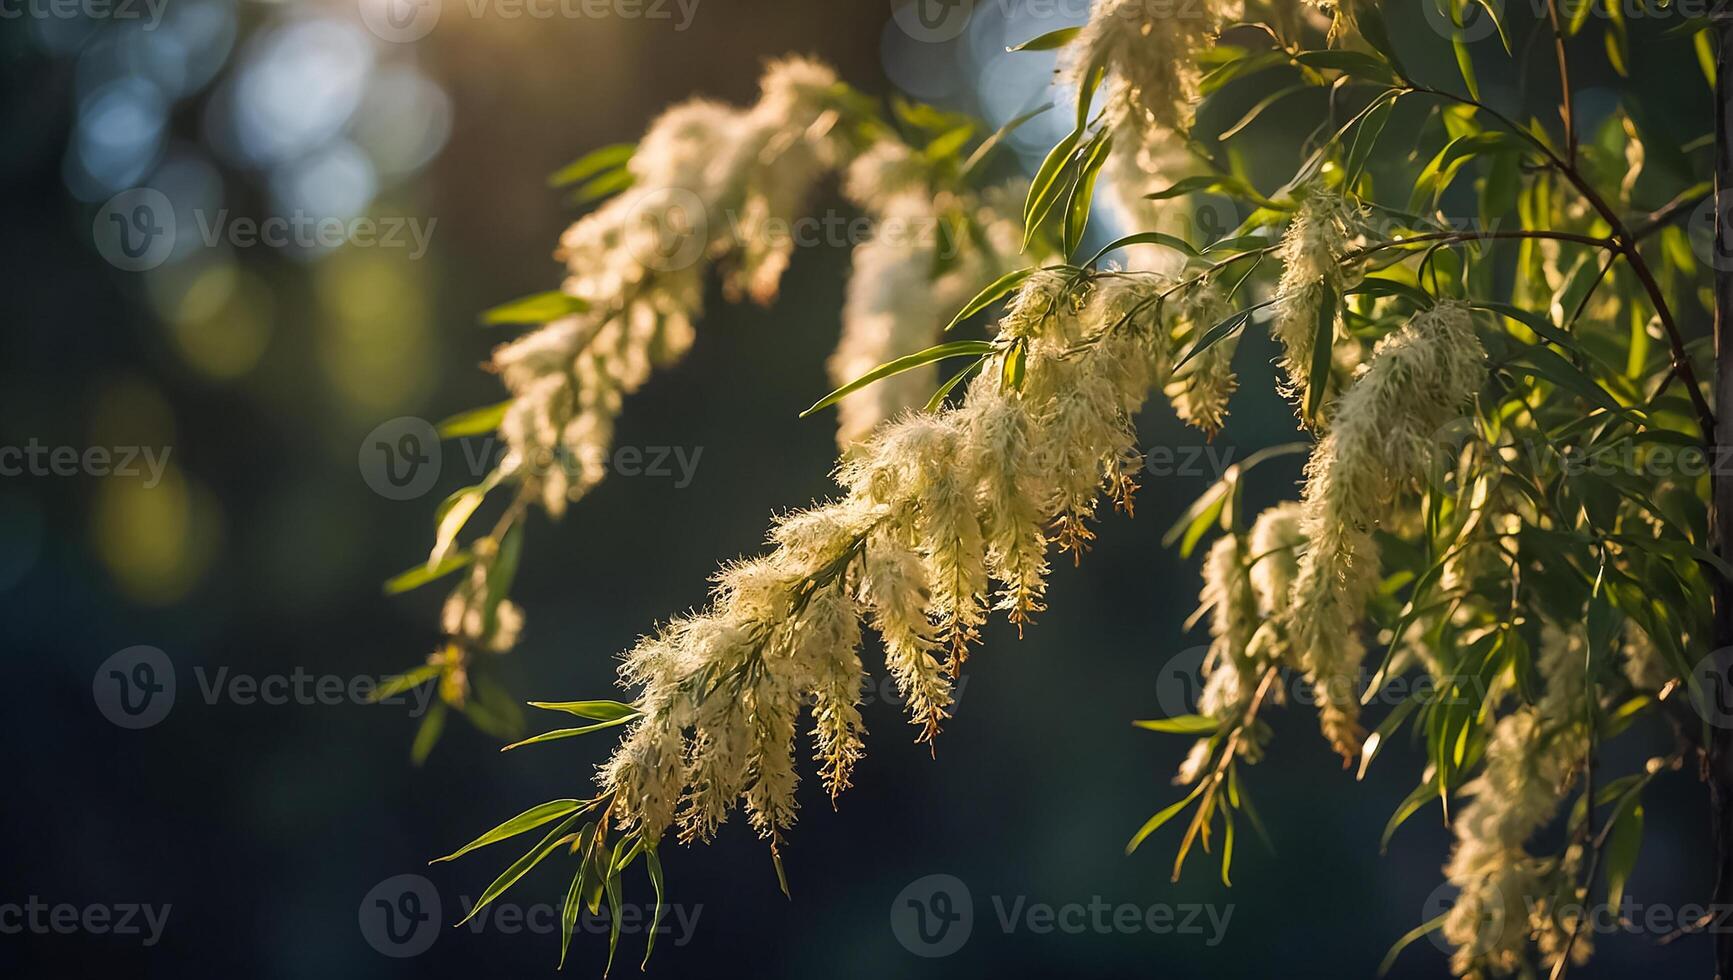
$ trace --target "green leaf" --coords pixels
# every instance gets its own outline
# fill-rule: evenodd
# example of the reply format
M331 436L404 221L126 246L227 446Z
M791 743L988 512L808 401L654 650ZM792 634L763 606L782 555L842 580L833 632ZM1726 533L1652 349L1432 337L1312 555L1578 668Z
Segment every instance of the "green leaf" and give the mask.
M378 703L435 679L443 669L438 664L427 664L401 674L390 677L383 681L367 698L368 703Z
M1344 291L1344 296L1365 295L1376 297L1395 297L1403 299L1423 309L1433 306L1432 297L1423 290L1407 283L1387 278L1368 276Z
M923 156L930 164L955 156L973 135L975 131L975 124L968 123L950 130L934 138L923 150Z
M1402 951L1413 942L1426 935L1441 928L1447 918L1447 914L1440 915L1414 928L1397 940L1387 952L1381 961L1376 975L1381 977L1387 974ZM1422 0L1423 3L1431 0Z
M582 735L618 726L634 719L636 715L581 727L550 731L503 746L500 751L503 752L530 745Z
M1459 70L1471 98L1476 101L1480 100L1479 86L1469 46L1462 31L1454 30L1452 38L1452 47Z
M1004 359L1001 382L1004 387L1013 391L1019 391L1022 386L1025 370L1025 355L1026 345L1021 337L1011 347Z
M580 819L581 813L574 812L562 820L533 848L510 866L485 890L476 904L458 925L462 925L506 891L559 845L561 837Z
M481 323L490 325L513 324L536 324L545 323L570 315L590 310L588 301L556 290L529 295L486 310L480 316Z
M1033 51L1043 51L1056 49L1069 43L1076 38L1082 30L1082 26L1073 26L1047 32L1020 44L1006 48L1006 52Z
M1159 811L1143 824L1126 845L1125 851L1127 855L1133 853L1144 840L1163 825L1177 815L1189 804L1200 795L1204 788L1209 784L1209 780L1200 780L1195 788L1183 798Z
M1038 233L1041 226L1063 192L1072 183L1060 179L1070 164L1083 134L1082 128L1067 135L1049 152L1031 182L1024 209L1024 236L1022 248L1026 251Z
M1229 179L1219 175L1204 174L1182 178L1166 188L1146 195L1146 199L1155 200L1163 200L1188 194L1214 190L1225 186Z
M574 874L562 907L561 928L561 954L558 968L562 970L569 948L570 942L582 905L585 876L588 866L588 861L580 862L579 870ZM580 831L578 851L582 853L585 844L593 830L594 824L588 824Z
M1304 411L1305 417L1315 425L1323 422L1322 413L1331 375L1335 322L1338 315L1338 299L1335 287L1327 278L1319 281L1324 294L1317 312L1311 363L1309 369Z
M514 581L520 559L524 532L522 523L517 523L508 530L500 544L498 552L487 572L484 608L485 616L485 635L492 636L497 625L497 611L500 604L508 594Z
M1612 827L1605 851L1607 891L1607 901L1610 907L1619 907L1625 886L1636 864L1640 849L1645 819L1644 809L1641 802L1622 808Z
M1513 54L1510 39L1501 16L1501 4L1492 0L1470 0L1482 8L1484 13L1492 20L1507 55ZM1586 4L1586 0L1578 1Z
M851 382L835 390L801 413L799 417L804 418L836 403L854 392L880 380L932 362L955 356L976 356L994 353L998 347L989 341L965 340L940 344L917 353L898 358L877 367Z
M601 721L615 721L634 717L640 713L633 705L611 700L590 700L586 701L554 702L527 701L529 706L545 710L565 712L576 716Z
M1181 557L1188 557L1196 543L1220 515L1233 487L1233 482L1225 476L1205 491L1164 535L1162 542L1164 547L1170 547L1181 541Z
M985 287L958 312L944 329L947 333L972 316L1011 293L1038 269L1032 267L1027 267L1004 274Z
M1196 257L1200 254L1197 249L1184 240L1174 235L1154 231L1132 234L1116 239L1099 250L1084 266L1093 267L1105 256L1115 250L1131 246L1148 244L1159 245L1179 251L1189 257Z
M664 879L663 872L656 849L653 845L645 845L644 852L648 872L655 895L655 905L651 922L647 930L647 938L645 954L641 965L641 969L647 966L655 945L656 935L656 928L659 923L664 907Z
M630 160L636 148L636 144L620 143L602 147L588 153L557 171L548 178L548 187L557 188L576 183L608 170L623 166Z
M1250 319L1257 309L1269 304L1268 301L1234 313L1208 328L1199 339L1175 365L1176 372L1187 363L1218 343L1240 330Z
M450 553L457 536L470 518L485 499L487 494L497 482L497 473L481 483L459 489L445 499L436 510L436 541L427 562L427 568L431 571L437 568Z
M1523 324L1540 337L1575 353L1581 355L1582 349L1575 338L1558 327L1547 317L1541 314L1520 308L1510 304L1486 302L1487 303L1470 303L1471 308L1492 312Z
M1316 87L1305 83L1298 83L1278 90L1265 96L1257 102L1235 123L1217 136L1217 140L1224 142L1242 131L1273 105L1288 96L1301 91L1315 88Z
M465 567L472 563L474 555L467 551L459 551L445 557L439 562L431 567L424 563L420 564L397 575L386 581L383 586L385 594L395 595L413 590L436 580Z
M1289 56L1285 51L1267 50L1231 60L1206 74L1199 82L1199 94L1207 96L1214 93L1233 80L1267 69L1289 64Z
M1111 148L1112 138L1104 129L1091 143L1084 156L1077 179L1071 186L1063 215L1062 250L1067 257L1071 256L1079 246L1089 218L1095 182Z
M1398 807L1387 824L1381 836L1380 845L1380 852L1385 851L1395 831L1411 816L1439 794L1434 784L1438 781L1436 776L1433 780L1420 784Z
M1075 120L1075 131L1082 132L1087 124L1089 111L1094 95L1104 79L1108 65L1108 55L1104 52L1098 54L1084 72L1078 86Z
M498 403L469 410L446 418L436 425L441 438L458 438L491 433L499 427L513 402L509 399Z
M609 871L604 878L604 885L610 909L610 924L609 953L603 974L604 978L608 975L616 952L621 931L622 889L619 875L620 855L627 842L626 838L622 838L616 845Z
M570 196L570 203L582 205L596 201L631 187L635 181L635 176L627 169L621 168L603 174L589 181Z
M1399 92L1392 96L1381 96L1365 114L1356 128L1354 140L1350 146L1345 162L1346 175L1344 185L1351 188L1356 184L1401 94Z
M412 744L411 753L412 765L421 766L430 755L442 735L445 720L448 709L444 702L435 702L428 709L424 715L418 728Z
M1294 61L1312 68L1341 71L1351 76L1369 81L1396 85L1399 80L1389 64L1380 59L1365 53L1342 49L1324 49L1300 52L1294 56Z
M430 863L439 863L452 860L479 848L516 836L555 820L580 811L586 811L594 806L594 801L567 799L560 799L537 805L505 821L459 849Z
M1196 735L1213 733L1221 727L1221 722L1217 719L1195 714L1188 714L1165 719L1136 720L1132 722L1134 726L1161 733Z
M1619 415L1626 415L1627 411L1613 396L1582 369L1545 346L1531 345L1523 350L1517 357L1505 363L1506 368L1553 383L1557 387L1582 397L1585 401Z
M959 181L966 183L995 149L1015 130L1031 119L1052 108L1052 103L1046 103L1012 118L1003 124L974 150L959 170Z
M970 376L979 371L991 355L983 355L955 374L937 389L924 407L924 411L931 413L939 410L952 390Z

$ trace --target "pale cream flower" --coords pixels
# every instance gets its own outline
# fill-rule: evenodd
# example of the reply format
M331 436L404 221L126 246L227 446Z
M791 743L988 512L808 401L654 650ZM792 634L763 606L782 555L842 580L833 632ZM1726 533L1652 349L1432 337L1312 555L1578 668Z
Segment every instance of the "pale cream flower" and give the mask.
M1366 604L1379 578L1377 548L1370 531L1394 508L1398 494L1422 474L1433 455L1435 433L1482 387L1488 370L1466 306L1447 301L1418 314L1379 343L1365 372L1339 401L1331 429L1308 462L1300 533L1308 545L1294 585L1286 626L1297 656L1318 690L1323 728L1338 752L1350 761L1360 749L1358 670L1365 651L1358 633Z

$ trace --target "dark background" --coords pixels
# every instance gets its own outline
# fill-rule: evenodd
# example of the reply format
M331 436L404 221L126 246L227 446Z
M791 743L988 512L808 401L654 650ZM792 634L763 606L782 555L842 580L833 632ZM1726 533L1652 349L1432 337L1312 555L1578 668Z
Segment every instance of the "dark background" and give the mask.
M0 604L9 789L0 799L0 902L173 904L160 945L120 936L0 934L0 973L18 976L546 976L555 968L558 936L447 929L417 958L387 959L357 928L363 896L388 877L424 873L451 913L515 856L514 845L427 869L424 863L529 804L586 793L606 735L499 756L496 743L457 720L424 768L407 759L414 722L394 706L205 703L194 671L380 677L418 663L435 642L439 589L388 599L378 584L425 553L432 507L458 476L418 501L392 502L372 492L356 468L363 435L394 416L438 417L500 397L478 365L499 337L474 326L477 310L557 283L550 248L573 215L543 177L589 147L634 138L659 108L694 93L745 103L766 56L813 53L871 93L902 85L953 107L978 111L1004 93L1002 77L984 95L956 82L976 67L950 47L914 48L891 32L886 4L701 1L689 30L638 19L446 19L416 45L373 44L376 65L411 63L449 98L449 135L435 156L376 188L374 212L438 219L429 254L293 255L261 246L218 257L219 276L240 276L214 312L189 311L183 262L146 275L115 270L92 247L91 221L102 201L179 152L210 160L222 204L238 214L272 214L266 174L208 147L226 82L271 29L316 14L358 25L351 5L232 8L238 36L210 83L172 101L139 170L106 188L68 162L92 97L96 39L25 19L0 22L5 331L0 346L0 444L171 446L171 477L154 489L120 478L31 476L0 478ZM782 898L765 849L738 819L708 848L663 848L672 901L702 911L689 944L661 939L650 969L658 976L1371 976L1389 944L1424 918L1449 846L1435 807L1414 818L1381 856L1377 838L1421 763L1395 745L1360 784L1340 769L1304 709L1277 711L1272 756L1247 774L1275 851L1242 832L1230 891L1209 856L1195 856L1180 884L1168 881L1177 828L1166 828L1128 859L1122 845L1147 815L1177 797L1169 781L1187 740L1132 729L1130 720L1159 714L1154 685L1162 664L1204 640L1181 626L1196 604L1196 564L1160 546L1161 532L1210 480L1204 475L1148 479L1135 520L1110 515L1083 566L1055 571L1050 610L1023 640L996 622L969 667L957 712L931 759L893 705L869 706L870 752L834 813L812 779L784 856L793 900ZM825 386L821 365L837 334L847 249L801 249L773 307L727 306L713 289L695 350L627 403L620 445L704 447L694 483L612 477L557 524L535 515L516 592L529 626L505 670L515 693L553 700L609 696L615 655L659 619L699 603L716 560L757 549L769 513L828 494L832 420L794 418ZM1198 936L1001 933L992 898L1010 903L1233 903L1224 943L1209 949ZM1704 798L1688 776L1656 783L1633 898L1676 905L1708 894ZM141 643L163 649L175 666L180 696L164 722L136 732L110 725L92 701L93 674L112 653ZM890 907L904 886L935 872L958 876L974 896L975 932L955 956L919 960L892 937ZM1241 347L1242 392L1215 451L1235 459L1291 435L1261 337ZM1585 976L1707 975L1707 943L1605 935ZM1156 400L1140 426L1146 446L1204 445ZM1292 458L1259 471L1249 511L1295 492ZM565 878L542 868L506 897L522 905L559 902ZM1423 939L1400 957L1396 976L1445 976L1444 955ZM1602 760L1606 774L1628 772L1666 744L1657 732ZM579 977L601 973L606 937L580 936L566 968ZM616 970L636 970L642 936L625 936ZM1032 55L1022 84L1038 86L1049 62Z

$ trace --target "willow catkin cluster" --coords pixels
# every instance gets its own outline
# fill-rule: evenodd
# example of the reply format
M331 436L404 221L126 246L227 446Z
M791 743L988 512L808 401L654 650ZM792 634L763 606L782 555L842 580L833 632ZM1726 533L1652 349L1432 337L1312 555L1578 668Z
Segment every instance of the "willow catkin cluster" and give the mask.
M928 170L916 152L902 143L881 140L848 167L844 191L871 221L874 233L855 246L843 310L840 343L826 365L832 382L839 387L892 359L919 351L937 342L946 323L981 287L1009 270L1020 249L1020 227L1007 217L1020 188L995 188L983 194L937 192L929 185ZM937 385L937 364L897 374L840 401L837 442L844 450L865 438L875 426L903 410L923 405ZM973 236L940 235L940 223L947 208L963 212L973 224L986 248L976 247Z
M1224 20L1222 0L1205 0L1192 4L1165 4L1139 0L1097 0L1080 35L1067 46L1063 71L1073 87L1079 86L1097 65L1106 68L1100 91L1107 122L1117 132L1134 133L1146 139L1158 132L1172 133L1190 128L1202 74L1197 65L1196 54L1211 45Z
M1379 559L1371 530L1389 515L1400 493L1424 472L1435 451L1434 434L1480 389L1486 378L1485 358L1465 305L1443 302L1418 314L1379 342L1363 375L1340 397L1330 430L1307 463L1300 532L1307 544L1294 585L1286 627L1296 655L1318 692L1323 729L1334 747L1348 760L1358 753L1363 734L1358 725L1357 675L1365 652L1358 633L1367 601L1377 585Z
M1061 68L1064 85L1078 91L1097 66L1105 70L1096 99L1114 145L1100 175L1105 199L1110 200L1128 227L1139 231L1155 229L1164 215L1144 196L1163 187L1196 165L1185 145L1183 133L1190 128L1202 74L1197 65L1197 54L1211 45L1227 18L1222 0L1206 0L1191 4L1163 4L1140 0L1097 0L1081 33L1065 48ZM1150 248L1149 269L1162 270L1173 256Z
M1299 509L1295 502L1283 502L1262 512L1245 535L1228 534L1215 541L1204 562L1200 605L1209 611L1211 643L1201 665L1202 689L1196 712L1230 725L1246 712L1262 670L1282 663L1288 651L1279 623L1286 611L1298 561ZM1179 770L1178 781L1187 785L1201 776L1215 746L1209 738L1197 740ZM1254 738L1241 738L1238 753L1254 763L1261 755L1263 744Z
M1533 938L1549 966L1561 956L1576 924L1573 918L1555 914L1547 898L1557 890L1552 886L1561 872L1572 881L1582 852L1573 844L1558 863L1531 858L1524 845L1553 818L1588 749L1586 700L1588 693L1584 639L1580 633L1544 623L1534 666L1545 687L1535 705L1519 707L1498 721L1487 744L1483 772L1462 789L1473 798L1454 819L1456 841L1445 875L1460 891L1443 924L1444 936L1455 948L1451 966L1460 976L1509 975L1523 966L1526 944ZM1584 963L1591 952L1587 936L1579 936L1572 948L1574 962Z
M1019 622L1041 606L1051 545L1064 542L1065 528L1089 518L1102 491L1123 493L1137 458L1131 418L1166 374L1168 325L1108 314L1135 299L1152 300L1168 283L1147 279L1078 283L1045 271L1030 277L1013 298L998 330L1001 348L968 386L962 405L935 412L906 413L880 427L839 466L841 498L782 517L770 535L769 553L725 567L716 579L710 605L647 636L624 658L621 681L639 689L637 720L598 776L603 790L613 794L612 815L624 827L655 841L674 825L684 839L705 839L741 804L754 828L774 841L795 817L794 744L803 708L810 707L812 740L820 777L833 795L845 787L861 750L859 641L863 621L882 636L886 663L924 740L932 736L951 704L950 678L992 605ZM1006 362L1014 348L1024 352L1021 385L1007 384Z
M500 428L508 448L500 469L525 480L555 516L602 479L622 398L645 383L653 367L680 357L691 344L708 263L721 263L727 291L769 301L793 247L787 226L818 177L838 163L844 147L832 133L835 75L812 61L794 59L772 64L762 80L760 101L744 112L700 99L671 108L652 124L628 164L633 186L566 230L558 254L569 270L561 290L590 304L588 311L566 316L496 350L491 362L514 397Z
M1179 369L1167 384L1167 392L1177 413L1182 420L1214 436L1226 422L1228 403L1238 386L1237 377L1232 368L1232 361L1239 339L1237 335L1219 341ZM1181 302L1175 330L1193 341L1232 312L1231 306L1211 282L1189 291Z
M1332 336L1345 342L1349 340L1340 328L1339 303L1345 289L1353 282L1354 271L1343 264L1343 256L1360 235L1364 220L1359 208L1337 193L1315 185L1307 190L1301 207L1285 231L1278 253L1283 269L1277 288L1271 332L1283 349L1278 361L1285 375L1282 392L1301 406L1306 402L1319 321L1324 314L1333 317ZM1337 308L1327 311L1324 304L1334 296ZM1327 392L1326 401L1336 392Z

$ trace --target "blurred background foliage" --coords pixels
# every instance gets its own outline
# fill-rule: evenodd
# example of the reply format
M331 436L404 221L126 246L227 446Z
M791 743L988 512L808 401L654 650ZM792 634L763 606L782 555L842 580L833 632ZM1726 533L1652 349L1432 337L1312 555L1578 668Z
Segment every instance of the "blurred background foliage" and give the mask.
M427 954L399 962L375 953L355 926L361 896L386 877L423 870L452 910L487 884L489 862L422 867L508 813L581 785L612 742L584 740L501 757L483 734L457 725L424 768L410 767L404 707L205 703L193 671L381 677L419 659L436 641L438 590L388 600L378 584L423 553L433 504L463 479L451 472L423 499L392 502L370 491L355 465L363 434L396 415L436 418L499 398L496 381L475 368L499 337L475 326L478 310L554 285L553 242L574 215L544 178L588 148L636 138L652 113L691 94L748 102L763 58L796 51L825 59L861 90L897 92L1001 122L1046 99L1052 54L1005 55L1003 47L1084 18L1076 4L981 3L961 37L925 44L899 31L882 1L702 0L689 26L632 18L469 18L454 3L431 35L409 45L374 38L350 4L169 0L162 24L28 18L0 23L6 288L0 444L172 446L163 481L27 476L0 479L0 585L10 697L1 722L18 782L0 812L10 868L0 900L174 903L164 941L151 950L119 937L5 936L0 945L6 975L521 976L553 970L554 937L446 930ZM1148 478L1135 521L1114 515L1082 567L1055 574L1052 608L1024 640L996 622L967 668L957 713L930 760L892 703L866 708L873 748L834 814L813 782L785 857L793 900L783 899L763 847L739 824L702 852L664 848L672 900L703 908L691 943L660 942L651 969L662 977L717 972L773 976L1370 976L1388 944L1420 920L1449 843L1436 821L1412 821L1381 857L1378 832L1409 788L1409 763L1377 766L1363 785L1341 770L1304 711L1276 712L1275 756L1249 773L1276 850L1247 840L1229 891L1204 866L1174 886L1162 847L1124 858L1128 832L1163 801L1186 741L1138 732L1163 664L1203 641L1182 628L1196 601L1196 568L1160 546L1161 533L1215 474ZM530 617L524 643L504 667L514 691L549 700L610 696L614 656L659 617L698 603L717 559L757 549L767 513L826 494L833 444L829 419L794 419L825 387L821 363L836 339L847 249L799 248L781 298L768 310L709 299L696 349L628 405L618 443L704 447L693 483L615 477L530 543L515 593ZM189 211L410 218L434 226L429 250L209 248L183 232L172 260L146 274L116 271L92 247L91 221L104 200L132 186L156 186ZM1234 903L1222 946L1183 936L1000 933L993 896L1037 902ZM1673 905L1703 899L1710 885L1701 795L1687 778L1656 783L1634 898ZM91 703L92 672L109 654L136 643L161 647L177 665L179 702L164 723L137 733L108 724ZM975 895L975 935L949 959L916 960L892 938L889 904L908 882L941 871L959 876ZM1232 420L1211 448L1229 462L1292 436L1291 412L1272 392L1269 343L1248 334ZM1588 977L1696 971L1708 960L1699 938L1657 949L1648 938L1600 937ZM1159 405L1140 424L1144 444L1186 451L1203 443ZM1260 468L1246 510L1295 494L1293 458ZM1019 129L1012 144L1030 167L1066 123L1059 112ZM1445 976L1444 955L1422 942L1398 961L1396 976ZM1659 122L1708 108L1696 92L1655 94ZM606 943L577 941L568 971L599 975ZM519 886L517 902L557 902L552 875ZM1658 732L1610 764L1629 769L1667 743ZM1285 176L1293 161L1272 152L1249 167ZM1580 79L1585 115L1608 79ZM1489 71L1481 85L1496 96L1518 83ZM1630 53L1637 85L1645 84L1641 42ZM1284 146L1279 119L1265 117L1271 147ZM1420 73L1449 80L1447 59Z

